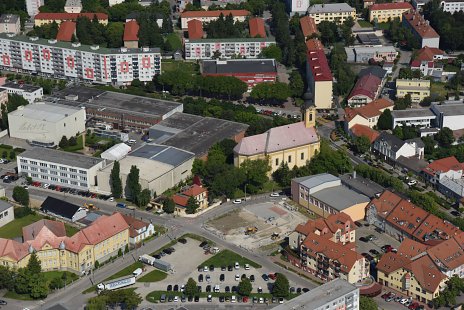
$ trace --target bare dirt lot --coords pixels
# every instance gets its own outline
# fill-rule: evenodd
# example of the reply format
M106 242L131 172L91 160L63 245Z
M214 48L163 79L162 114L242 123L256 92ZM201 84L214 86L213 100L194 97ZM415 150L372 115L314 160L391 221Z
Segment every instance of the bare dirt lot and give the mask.
M227 240L240 246L251 250L261 248L277 242L270 237L274 234L278 236L279 241L291 233L298 224L306 222L307 218L283 201L276 200L273 201L255 204L247 206L240 210L231 212L220 217L212 220L206 224L207 228ZM245 234L247 228L257 228L256 232L249 234Z

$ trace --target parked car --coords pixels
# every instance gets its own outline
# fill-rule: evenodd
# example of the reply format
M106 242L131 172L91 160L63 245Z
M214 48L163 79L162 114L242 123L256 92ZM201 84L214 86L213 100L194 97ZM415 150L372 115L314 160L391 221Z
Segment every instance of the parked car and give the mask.
M234 267L236 270L240 269L240 264L237 262L235 262Z
M271 192L270 197L279 197L280 196L279 193L275 192L273 193L272 194Z
M461 213L455 210L454 210L450 212L453 216L460 217L461 215Z
M255 276L254 275L250 275L250 282L255 282Z
M233 266L231 265L229 265L227 269L229 271L233 271Z
M379 255L380 254L377 250L373 249L369 250L370 253L374 255Z
M227 267L225 266L221 266L221 271L226 271Z
M225 275L223 274L221 274L219 280L222 282L226 281L225 280Z
M207 274L205 278L206 281L209 282L210 282L211 278L209 274Z
M194 300L195 302L199 302L199 296L195 296Z
M208 243L207 241L204 241L200 243L199 247L203 247L209 244Z
M238 275L235 275L235 281L240 281L240 275L236 274Z
M198 282L203 282L203 276L201 273L198 277Z
M167 291L172 291L172 285L168 285L167 287Z
M233 204L241 204L242 203L242 199L235 199L233 202Z
M187 242L188 241L184 238L180 238L179 240L178 238L178 242L180 242L182 244L186 244Z
M250 265L249 264L245 264L244 267L245 270L250 270Z

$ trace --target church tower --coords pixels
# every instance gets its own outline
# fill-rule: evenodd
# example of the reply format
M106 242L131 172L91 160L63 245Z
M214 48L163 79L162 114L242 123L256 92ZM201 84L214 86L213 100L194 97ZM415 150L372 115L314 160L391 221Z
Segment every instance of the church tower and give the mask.
M313 97L313 95L309 89L303 96L304 103L301 109L303 122L306 128L315 127L316 125L316 108L314 104Z

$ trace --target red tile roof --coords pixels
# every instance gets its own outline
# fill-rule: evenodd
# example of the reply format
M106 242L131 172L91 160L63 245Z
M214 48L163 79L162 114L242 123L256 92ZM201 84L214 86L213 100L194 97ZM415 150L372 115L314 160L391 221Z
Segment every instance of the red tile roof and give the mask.
M405 238L401 243L398 249L398 254L401 256L411 259L425 252L430 246L421 243L413 240L409 238Z
M378 216L385 219L390 213L398 204L402 199L401 197L394 193L387 190L385 190L381 195L379 198L373 198L368 206L368 207L375 206Z
M202 38L204 33L203 30L202 22L196 19L195 19L188 21L188 31L189 39L200 39Z
M29 247L27 243L21 243L14 240L8 239L0 238L0 257L9 257L14 260L17 261L21 260L23 258L29 254L29 250L28 252Z
M24 241L34 240L42 230L49 231L54 236L61 237L66 236L66 232L64 224L61 222L44 219L38 221L26 226L22 228L22 233Z
M315 220L309 220L304 224L299 224L294 230L306 236L311 233L316 233L319 235L323 236L331 232L332 235L326 235L331 239L333 235L339 229L345 231L347 224L352 232L357 228L353 223L354 223L350 216L342 212L336 214L332 214L325 219L323 218L319 218Z
M75 33L76 27L76 23L72 21L65 21L60 24L58 32L56 38L58 41L71 42L73 34Z
M434 30L419 12L412 10L411 11L403 13L403 21L406 21L416 32L421 38L435 38L439 37L438 33Z
M359 96L362 95L374 100L377 92L381 83L382 82L380 78L372 74L367 74L358 79L358 80L355 85L348 98L349 99L355 96Z
M70 20L75 21L79 17L83 16L88 18L91 20L96 16L98 20L108 20L108 15L104 13L37 13L39 14L35 15L34 19L45 20Z
M381 115L383 110L389 107L393 107L394 105L392 101L382 98L380 98L369 103L363 106L356 108L351 108L349 107L345 108L345 120L349 122L357 115L359 115L367 119Z
M175 194L172 198L175 204L181 206L186 207L188 205L188 201L190 197L179 194Z
M448 270L453 270L459 267L464 265L464 252L457 240L454 238L445 241L428 249L427 253L435 264L439 265L438 266Z
M232 14L232 16L247 16L251 14L249 11L245 10L219 10L215 11L185 11L181 13L181 18L210 17L219 17L222 13L224 17L229 15Z
M417 67L417 71L419 69L423 62L426 62L427 64L428 69L430 69L434 68L435 64L433 61L425 61L413 60L410 65L412 69L413 68L416 69Z
M249 28L250 36L253 38L258 36L262 38L266 38L266 34L264 20L265 19L256 17L254 18L249 19Z
M404 9L408 10L409 9L413 9L413 8L410 3L406 2L399 2L395 3L384 3L374 4L368 8L372 11L377 10L395 10Z
M433 214L429 214L422 224L418 227L414 233L414 237L420 241L429 244L434 245L450 238L451 238L461 232L456 226L445 220L439 218Z
M462 170L463 168L462 164L453 156L449 156L451 157L448 157L436 160L431 163L426 167L422 170L426 173L432 176L434 176L438 173L445 173L451 170L456 171Z
M434 56L439 55L444 55L444 51L438 48L431 48L427 46L424 47L417 51L416 56L414 59L416 61L432 61L434 60Z
M359 124L356 124L350 128L351 131L354 136L359 137L364 136L368 138L371 144L375 141L380 134L379 133L379 132L367 126Z
M313 76L314 81L332 81L333 77L325 54L323 49L323 45L317 40L311 39L306 42L308 49L307 58L307 62L310 67L310 71Z
M138 37L139 26L137 22L138 21L133 20L132 21L126 22L125 25L124 30L123 41L138 41L139 38Z
M391 211L386 220L393 226L400 230L412 235L416 230L423 222L429 214L428 212L410 202L406 200L401 200L397 206Z
M318 33L318 30L315 22L313 18L309 16L305 16L300 18L300 23L301 29L305 38L306 38L312 35L313 34Z
M411 263L408 269L412 272L416 279L422 287L424 289L429 292L435 292L439 285L443 280L447 278L436 266L429 256L425 255Z
M149 226L149 223L147 223L141 220L139 220L132 216L128 215L121 214L125 221L129 226L129 236L132 238L134 238L138 236L140 234L136 231Z
M191 196L195 197L205 192L207 192L207 189L201 186L195 184L191 186L186 190L181 193L183 194L190 197Z
M377 265L378 270L384 272L382 273L388 274L397 270L401 268L406 268L404 267L408 266L411 261L411 260L396 253L390 252L383 254Z

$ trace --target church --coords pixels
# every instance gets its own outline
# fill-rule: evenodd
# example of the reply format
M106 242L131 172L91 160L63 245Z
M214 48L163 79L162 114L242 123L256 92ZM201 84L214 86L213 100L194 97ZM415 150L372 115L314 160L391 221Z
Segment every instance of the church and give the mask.
M278 169L285 162L291 170L294 166L300 167L305 165L320 149L320 138L315 127L316 123L316 108L314 104L312 93L308 92L304 94L304 104L302 108L302 121L287 125L272 128L265 133L246 137L241 140L234 149L234 164L238 167L246 160L268 159L271 169L271 173Z

